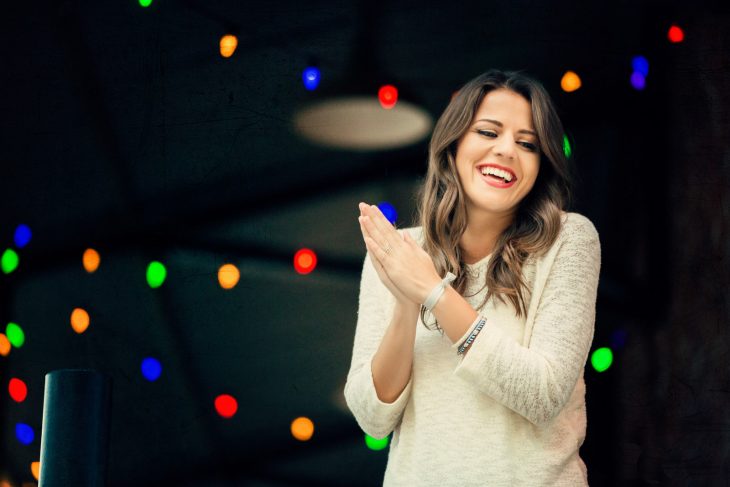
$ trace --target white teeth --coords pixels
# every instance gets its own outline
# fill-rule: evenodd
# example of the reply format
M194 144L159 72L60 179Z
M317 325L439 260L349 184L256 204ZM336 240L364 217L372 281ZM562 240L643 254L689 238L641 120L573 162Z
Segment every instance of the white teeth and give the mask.
M509 183L512 179L512 175L505 171L489 166L483 166L481 169L481 173L484 175L490 174L495 175L504 179Z

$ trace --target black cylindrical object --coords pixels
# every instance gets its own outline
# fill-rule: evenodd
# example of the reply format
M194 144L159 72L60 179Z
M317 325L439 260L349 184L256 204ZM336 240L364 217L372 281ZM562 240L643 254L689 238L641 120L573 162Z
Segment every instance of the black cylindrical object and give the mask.
M55 370L46 375L41 441L40 470L39 487L103 487L106 482L106 468L109 445L109 427L111 396L111 378L95 370Z

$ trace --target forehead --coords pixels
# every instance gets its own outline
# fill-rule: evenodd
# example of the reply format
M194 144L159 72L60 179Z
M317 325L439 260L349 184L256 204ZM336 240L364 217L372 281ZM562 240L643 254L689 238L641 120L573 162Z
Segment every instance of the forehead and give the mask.
M499 121L506 125L515 125L517 129L533 129L532 112L530 102L521 95L513 91L505 89L496 89L487 93L482 100L475 114L474 120L477 120L485 118Z

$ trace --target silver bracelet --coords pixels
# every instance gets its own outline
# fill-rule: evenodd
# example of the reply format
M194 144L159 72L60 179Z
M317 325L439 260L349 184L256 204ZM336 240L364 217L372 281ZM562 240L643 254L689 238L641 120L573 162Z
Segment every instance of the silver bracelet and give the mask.
M457 355L463 355L466 350L467 350L483 327L486 323L486 319L480 315L480 319L478 323L467 339L459 346L457 351Z
M452 272L448 272L441 282L435 286L427 298L423 305L430 313L439 299L445 291L445 287L447 286L457 278Z

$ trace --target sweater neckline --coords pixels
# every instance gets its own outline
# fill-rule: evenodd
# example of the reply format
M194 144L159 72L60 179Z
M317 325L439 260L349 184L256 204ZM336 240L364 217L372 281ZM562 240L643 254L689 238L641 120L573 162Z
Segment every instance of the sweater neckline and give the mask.
M488 262L491 257L493 253L494 252L492 252L478 261L472 264L465 264L467 268L473 269L474 268L483 266L486 262Z

